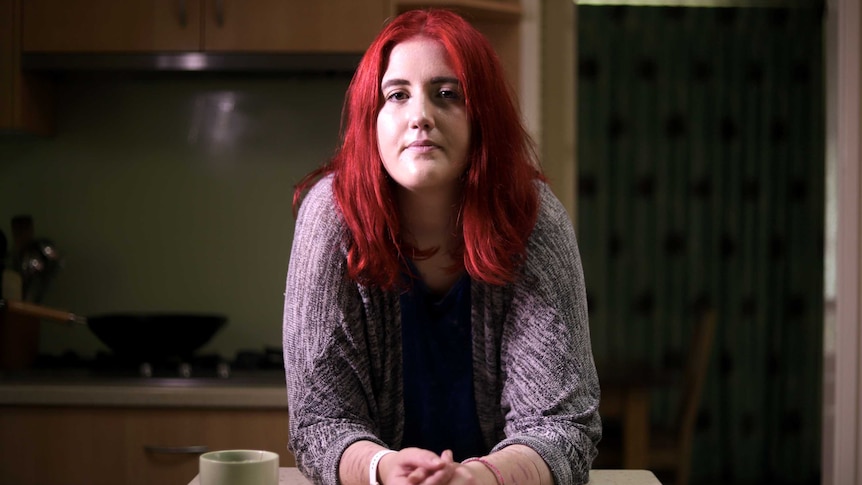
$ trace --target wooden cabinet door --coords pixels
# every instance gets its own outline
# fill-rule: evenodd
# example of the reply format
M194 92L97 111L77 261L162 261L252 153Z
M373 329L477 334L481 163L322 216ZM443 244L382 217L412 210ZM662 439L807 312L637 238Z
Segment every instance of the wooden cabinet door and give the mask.
M286 410L236 410L171 408L10 407L0 407L0 483L23 485L61 484L66 485L114 485L187 484L197 475L200 447L213 450L246 448L268 450L280 454L280 466L295 466L295 461L287 449L288 419Z
M218 410L175 409L171 410L159 410L155 415L153 410L140 410L134 413L127 412L126 421L130 446L125 484L150 484L187 483L198 474L198 455L193 448L204 446L207 450L242 449L266 450L278 453L280 466L295 466L295 461L287 449L288 431L288 416L286 410Z
M0 93L0 130L12 129L15 118L15 110L14 97L17 93L15 84L20 72L17 60L17 54L14 50L18 48L16 40L17 29L15 20L17 13L17 0L0 0L0 86L7 86Z
M63 0L28 0L23 3L23 51L28 52L82 52L101 53L179 51L270 52L363 52L382 25L389 12L389 0Z
M26 75L21 70L21 43L20 26L21 0L0 0L0 133L11 132L27 132L44 135L50 134L53 130L53 113L51 84L46 78L34 74Z
M311 53L317 52L346 53L364 52L390 13L388 0L204 0L204 51L296 52Z
M124 442L123 422L118 413L106 413L100 417L91 409L62 409L47 407L22 408L16 407L1 407L0 412L0 482L30 485L54 483L68 485L122 483L123 469L127 447Z
M200 34L201 0L27 0L23 2L22 23L23 51L28 52L90 52L94 53L123 52L194 51L200 48Z

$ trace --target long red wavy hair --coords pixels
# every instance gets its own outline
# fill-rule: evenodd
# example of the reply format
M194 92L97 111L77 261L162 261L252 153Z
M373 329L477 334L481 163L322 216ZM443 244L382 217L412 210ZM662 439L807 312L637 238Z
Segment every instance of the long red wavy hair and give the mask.
M360 283L391 289L399 287L409 247L401 238L401 226L392 181L383 167L377 144L376 119L383 102L380 84L394 45L417 36L434 39L443 45L462 87L467 114L471 124L471 137L466 170L462 177L462 200L459 220L461 254L455 256L473 279L496 285L503 285L514 280L537 216L538 202L535 179L544 180L531 139L523 126L499 58L486 38L460 16L446 10L429 9L405 12L387 24L372 43L361 60L346 93L342 114L339 147L330 161L307 175L297 184L293 200L294 210L298 209L303 191L311 187L322 175L333 174L334 195L348 229L347 262L349 276Z

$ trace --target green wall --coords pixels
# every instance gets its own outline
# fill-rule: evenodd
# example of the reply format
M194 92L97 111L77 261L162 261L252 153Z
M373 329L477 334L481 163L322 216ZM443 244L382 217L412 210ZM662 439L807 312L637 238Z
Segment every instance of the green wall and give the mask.
M49 138L5 134L0 137L0 227L11 242L10 218L18 214L33 215L37 237L52 238L63 254L65 263L42 303L87 315L115 312L210 312L226 314L230 321L200 352L232 356L238 350L280 346L284 283L294 225L291 209L292 188L299 178L327 158L335 147L343 94L350 79L346 76L242 77L234 76L81 74L61 77L57 83L57 134ZM46 321L41 324L41 351L50 355L73 351L85 357L105 348L87 329Z

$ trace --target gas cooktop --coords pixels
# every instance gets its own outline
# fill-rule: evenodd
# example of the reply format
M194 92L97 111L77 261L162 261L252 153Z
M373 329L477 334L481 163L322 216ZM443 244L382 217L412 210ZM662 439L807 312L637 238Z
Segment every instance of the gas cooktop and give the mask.
M91 357L83 357L73 352L68 352L58 356L46 355L39 355L31 368L19 371L11 371L4 373L4 377L11 378L63 377L63 376L89 379L158 381L163 384L187 385L205 381L222 381L234 383L239 380L252 382L257 381L262 382L283 381L284 375L282 353L280 348L265 348L261 351L249 350L239 351L231 359L217 354L202 354L183 357L175 357L149 361L120 356L112 353L100 352Z

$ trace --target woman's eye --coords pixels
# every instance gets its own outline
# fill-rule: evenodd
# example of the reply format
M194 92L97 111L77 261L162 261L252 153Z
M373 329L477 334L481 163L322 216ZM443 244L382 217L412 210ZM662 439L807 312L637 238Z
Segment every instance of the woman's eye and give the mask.
M440 97L447 99L460 99L460 94L458 91L450 89L441 89L439 93Z
M387 100L396 101L400 101L406 99L407 97L406 93L405 93L401 91L397 91L390 94L386 97Z

